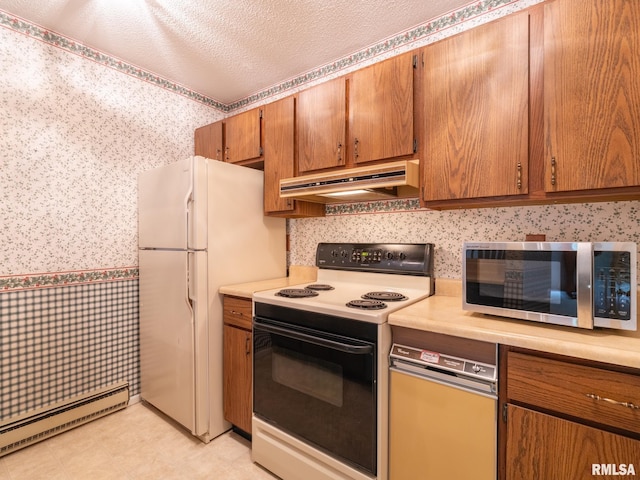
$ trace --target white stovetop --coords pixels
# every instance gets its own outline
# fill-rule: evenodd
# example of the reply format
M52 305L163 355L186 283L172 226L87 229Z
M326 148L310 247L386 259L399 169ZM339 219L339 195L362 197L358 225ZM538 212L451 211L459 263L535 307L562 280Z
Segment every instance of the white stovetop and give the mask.
M317 297L295 298L282 297L275 295L281 288L267 290L254 293L253 300L258 302L339 316L374 323L385 323L389 314L427 297L432 293L430 287L431 281L429 277L363 272L351 272L335 270L319 269L317 281L288 286L285 288L304 288L311 284L330 284L335 290L319 291ZM409 298L399 301L386 301L387 308L377 310L363 310L345 306L349 301L360 299L362 295L375 291L384 291L401 293Z

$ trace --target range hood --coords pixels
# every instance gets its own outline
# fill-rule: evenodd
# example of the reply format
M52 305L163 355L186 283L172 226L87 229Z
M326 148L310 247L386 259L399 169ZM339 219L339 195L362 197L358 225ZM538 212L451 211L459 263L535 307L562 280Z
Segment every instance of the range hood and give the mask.
M297 199L320 203L337 203L393 199L397 198L418 197L419 179L419 160L405 160L369 166L354 168L302 176L280 180L280 197Z

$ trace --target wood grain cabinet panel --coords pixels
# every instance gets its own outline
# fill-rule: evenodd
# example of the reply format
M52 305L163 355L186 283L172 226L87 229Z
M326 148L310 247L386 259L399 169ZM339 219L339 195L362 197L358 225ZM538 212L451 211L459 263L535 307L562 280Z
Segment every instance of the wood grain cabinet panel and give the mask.
M298 93L297 122L298 146L298 172L303 173L321 169L341 166L345 165L346 113L346 79L341 77L304 90Z
M606 468L627 471L629 464L633 465L636 474L625 478L637 478L640 461L640 441L548 415L514 405L508 405L508 427L506 476L507 480L577 479L601 478L613 478L593 473L601 473L601 464L608 464Z
M262 153L261 132L261 119L262 113L261 109L254 109L229 117L225 121L225 152L224 161L232 163L237 163L261 157Z
M501 380L506 387L501 390L502 420L499 426L501 440L500 455L500 480L577 479L603 477L601 468L621 471L631 464L637 469L640 464L640 372L632 368L617 367L595 362L504 346L501 350ZM632 478L636 478L640 471L636 471Z
M194 153L195 155L216 160L223 160L223 121L219 121L214 123L200 127L195 130L194 147Z
M524 11L478 27L428 46L424 50L423 85L424 130L423 179L423 197L424 201L474 198L524 194L528 192L529 86L529 15Z
M223 299L223 408L224 418L235 426L250 434L252 429L252 300L225 295Z
M352 75L349 81L349 125L350 149L355 164L410 155L414 154L414 60L416 56L414 53L407 53L356 71Z
M294 151L295 105L293 97L288 97L279 101L263 106L264 146L264 154L265 158L264 171L264 212L271 212L293 210L295 200L279 198L279 180L286 178L294 177Z
M546 139L545 168L545 191L552 192L636 186L640 183L640 2L633 0L554 0L544 5L544 100Z
M224 325L224 344L223 351L224 371L223 375L224 401L224 418L247 433L251 433L252 425L252 335L250 331L233 327L228 325Z
M224 323L249 330L252 330L252 303L251 299L248 299L226 295L223 298L223 315Z
M581 365L510 351L508 359L507 386L509 399L520 403L538 406L547 410L585 419L591 422L626 430L640 434L640 376Z
M264 211L266 215L284 216L289 218L311 216L324 216L325 212L324 205L280 197L279 184L281 179L294 177L295 173L295 98L291 96L263 106L264 178Z

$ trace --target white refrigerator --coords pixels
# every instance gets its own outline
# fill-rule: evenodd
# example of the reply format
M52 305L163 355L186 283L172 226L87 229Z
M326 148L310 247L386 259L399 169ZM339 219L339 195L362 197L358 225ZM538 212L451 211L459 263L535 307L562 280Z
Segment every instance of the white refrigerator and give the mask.
M231 425L223 419L223 310L221 296L218 292L220 286L286 276L285 220L263 216L263 172L201 157L193 157L182 161L141 173L138 180L140 340L141 398L184 426L194 435L207 442L229 429Z

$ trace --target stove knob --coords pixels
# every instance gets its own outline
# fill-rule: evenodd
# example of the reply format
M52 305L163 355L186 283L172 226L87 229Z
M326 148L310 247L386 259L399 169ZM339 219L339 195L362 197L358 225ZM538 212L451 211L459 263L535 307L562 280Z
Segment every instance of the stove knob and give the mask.
M399 259L401 260L405 260L406 258L406 254L402 252L399 255Z
M332 250L331 252L331 256L333 257L337 257L339 254L340 253L336 250Z
M386 254L386 258L389 260L391 260L395 257L394 256L393 252L387 252Z

